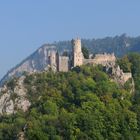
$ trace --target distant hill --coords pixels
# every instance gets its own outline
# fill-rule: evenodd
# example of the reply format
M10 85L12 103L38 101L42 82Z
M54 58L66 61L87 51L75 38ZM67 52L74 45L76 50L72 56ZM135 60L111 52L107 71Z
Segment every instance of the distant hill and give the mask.
M125 34L124 34L120 36L110 37L106 37L102 39L82 39L82 45L88 49L90 53L103 53L105 52L110 53L114 52L117 57L120 57L130 52L140 52L140 36L138 37L130 37ZM15 67L8 72L2 79L0 83L0 85L2 85L4 81L5 81L11 77L20 75L24 72L33 72L37 71L38 72L43 70L46 69L48 62L48 57L46 51L46 50L53 49L56 47L57 49L60 53L64 51L71 51L71 41L62 41L58 42L54 42L53 44L46 44L41 46L41 47L28 57Z
M114 52L117 57L120 57L130 52L140 52L140 36L138 37L130 37L125 34L121 34L123 35L112 37L107 37L100 39L82 39L82 42L83 46L89 49L90 53L103 53L105 52L110 53ZM66 50L70 48L71 44L71 42L69 41L59 41L61 42L57 42L53 45L56 45L59 50L61 50L66 49Z

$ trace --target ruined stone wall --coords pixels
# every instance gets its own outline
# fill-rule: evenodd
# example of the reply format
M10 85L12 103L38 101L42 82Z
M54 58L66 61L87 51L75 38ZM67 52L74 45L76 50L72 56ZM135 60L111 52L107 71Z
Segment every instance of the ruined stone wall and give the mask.
M109 63L115 63L116 59L116 58L114 54L109 54L103 53L105 54L96 54L94 58L92 59L84 59L84 64L100 64L104 66L108 64Z
M116 59L116 58L114 54L113 53L111 54L103 53L105 54L96 54L94 59L96 63L109 62L113 62L114 61L115 63Z
M96 54L94 58L94 63L97 64L102 64L103 66L107 64L108 63L115 63L116 59L115 55L113 54L109 54L103 53L105 54Z
M59 59L58 62L58 71L63 72L68 72L69 68L69 57L65 56L59 56L58 59Z

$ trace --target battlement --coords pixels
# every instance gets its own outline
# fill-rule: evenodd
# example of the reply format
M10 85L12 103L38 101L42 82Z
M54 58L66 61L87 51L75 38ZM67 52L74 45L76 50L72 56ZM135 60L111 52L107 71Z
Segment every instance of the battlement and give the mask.
M103 54L96 54L94 60L96 64L100 64L110 62L115 62L116 61L116 57L115 57L114 53L110 54L105 53Z
M100 64L104 66L109 63L115 63L116 59L115 55L113 54L115 53L109 54L105 53L103 54L96 54L94 58L92 59L93 58L88 59L84 59L84 64Z
M102 54L97 54L96 53L95 58L99 59L97 58L108 58L106 59L110 58L113 58L114 60L115 56L114 53L108 54L110 53L104 53Z

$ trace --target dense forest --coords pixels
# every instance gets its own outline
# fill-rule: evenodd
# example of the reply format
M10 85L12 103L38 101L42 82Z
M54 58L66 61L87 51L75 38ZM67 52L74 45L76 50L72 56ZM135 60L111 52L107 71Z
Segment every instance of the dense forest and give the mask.
M32 104L29 110L24 114L20 109L17 113L10 115L4 115L0 116L0 140L13 140L18 139L20 133L24 131L25 139L30 140L119 140L140 140L140 54L136 53L131 53L117 60L117 62L120 66L125 72L132 72L135 83L135 93L130 93L129 80L123 87L112 81L110 76L104 72L104 68L101 66L92 66L90 65L78 67L73 68L72 70L66 73L61 72L55 73L51 71L27 75L24 81L25 87L29 90L27 95ZM12 80L6 85L12 88L15 86L16 80Z
M82 43L84 47L88 48L91 54L92 53L96 54L97 53L105 53L103 52L112 53L116 53L114 54L118 57L121 57L130 52L140 52L140 37L132 37L125 35L127 34L121 34L123 35L112 37L107 37L99 39L82 39ZM54 45L60 50L58 51L67 50L71 50L71 42L69 41L61 41L59 42L55 42Z

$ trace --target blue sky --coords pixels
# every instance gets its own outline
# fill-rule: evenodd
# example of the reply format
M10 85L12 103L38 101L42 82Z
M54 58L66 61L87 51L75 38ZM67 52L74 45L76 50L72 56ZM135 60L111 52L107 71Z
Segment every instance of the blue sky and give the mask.
M107 36L112 36L119 35L123 33L126 33L131 36L136 36L140 35L140 0L1 0L0 3L0 78L10 69L33 52L40 46L45 43L62 40L68 40L74 37L78 36L84 38L101 38Z

